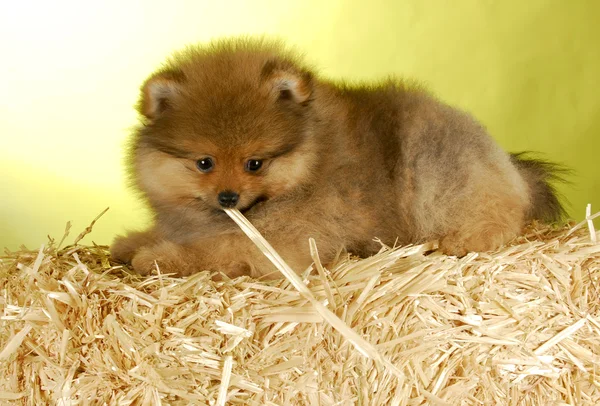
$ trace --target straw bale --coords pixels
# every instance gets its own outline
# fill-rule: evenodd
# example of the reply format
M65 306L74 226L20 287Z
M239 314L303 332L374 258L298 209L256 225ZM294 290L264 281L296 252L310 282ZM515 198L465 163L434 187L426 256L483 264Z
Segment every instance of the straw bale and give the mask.
M141 277L109 261L107 247L80 245L81 236L69 247L53 241L37 250L8 251L0 260L0 404L119 405L521 405L600 405L600 313L599 306L600 248L590 212L582 224L556 229L536 225L524 237L493 253L473 253L459 259L434 252L435 243L397 248L384 247L376 256L360 260L343 256L327 269L318 260L317 246L306 243L317 263L296 280L262 281L244 277L213 282L206 271L183 279L161 274Z

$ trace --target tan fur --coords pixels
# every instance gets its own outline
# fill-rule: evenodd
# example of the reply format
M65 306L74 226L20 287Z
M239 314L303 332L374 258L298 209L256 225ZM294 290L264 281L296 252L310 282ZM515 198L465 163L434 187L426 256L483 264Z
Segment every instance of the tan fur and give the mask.
M467 114L442 103L417 86L398 81L350 87L320 79L298 62L298 58L279 44L260 40L231 40L190 49L177 55L144 83L139 109L146 120L134 136L131 149L133 178L155 212L155 224L149 231L116 238L111 251L115 259L132 264L139 273L150 273L156 261L162 271L185 275L203 270L220 271L232 277L242 275L280 277L268 260L222 211L218 198L220 192L231 191L239 194L238 206L297 272L311 265L308 244L309 236L316 239L323 262L331 261L341 249L365 256L378 251L377 237L387 244L408 244L439 238L442 251L458 256L470 251L493 250L518 235L533 212L532 196L548 196L547 189L537 187L532 174L525 180L515 160L499 148L481 125ZM262 160L264 166L255 174L245 170L247 160ZM196 161L209 157L215 166L205 173L198 170ZM544 175L528 163L529 173ZM543 205L543 198L537 197L536 204Z

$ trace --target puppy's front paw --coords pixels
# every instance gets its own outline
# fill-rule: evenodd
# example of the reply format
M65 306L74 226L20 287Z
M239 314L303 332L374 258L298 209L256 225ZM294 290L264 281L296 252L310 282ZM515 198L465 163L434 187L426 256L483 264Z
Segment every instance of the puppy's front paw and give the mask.
M157 264L163 261L158 258L153 254L152 250L146 249L141 249L132 259L131 264L134 270L139 274L144 276L152 273L154 269L158 266L163 274L165 267L162 266Z
M175 244L168 242L165 242L152 246L143 247L136 252L131 262L132 266L136 272L142 275L147 275L151 273L158 267L161 274L174 274L178 276L185 276L193 273L193 267L189 264L181 250Z
M113 260L123 263L130 263L138 250L142 247L156 244L159 240L152 230L146 230L148 231L136 232L131 232L126 235L128 236L117 236L110 248L110 255Z
M129 237L123 236L117 236L113 242L110 247L110 258L118 262L125 263L131 263L135 253L139 247L139 246L135 240Z

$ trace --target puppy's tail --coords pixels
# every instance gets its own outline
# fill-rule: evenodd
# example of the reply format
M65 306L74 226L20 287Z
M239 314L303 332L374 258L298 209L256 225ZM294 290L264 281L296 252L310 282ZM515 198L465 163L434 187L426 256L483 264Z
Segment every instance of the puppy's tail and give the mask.
M517 168L530 187L532 205L528 214L528 220L539 220L548 223L553 223L558 222L566 218L567 213L561 201L561 197L558 193L555 187L555 183L569 183L564 178L572 172L561 165L541 159L532 158L528 152L510 154L511 161Z

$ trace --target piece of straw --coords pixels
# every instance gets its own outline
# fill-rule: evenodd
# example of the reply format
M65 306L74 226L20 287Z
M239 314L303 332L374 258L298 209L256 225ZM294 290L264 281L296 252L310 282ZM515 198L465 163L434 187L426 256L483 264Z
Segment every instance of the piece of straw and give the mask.
M315 297L302 280L287 264L249 221L236 209L225 209L225 211L236 223L242 230L257 246L263 253L277 268L286 278L315 308L319 313L329 324L343 335L359 352L365 356L375 360L381 364L391 373L402 381L404 380L404 374L393 365L388 359L383 356L370 344L348 326L320 302Z
M218 397L216 403L217 406L225 406L227 398L227 394L229 385L231 379L231 375L233 359L231 355L228 355L224 357L223 371L222 369L221 382Z

